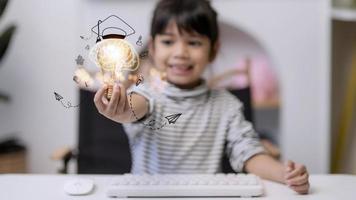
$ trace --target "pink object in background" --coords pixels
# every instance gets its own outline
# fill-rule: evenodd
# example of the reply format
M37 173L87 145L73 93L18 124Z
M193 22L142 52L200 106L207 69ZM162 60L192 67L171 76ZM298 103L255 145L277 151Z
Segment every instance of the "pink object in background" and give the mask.
M258 58L259 57L255 57L251 59L250 76L251 79L252 97L254 105L272 105L278 102L279 96L278 82L274 71L272 67L269 63L267 59L262 57ZM248 77L241 75L237 75L232 78L231 87L236 88L243 88L248 86ZM239 60L236 65L235 65L237 69L246 69L246 60Z

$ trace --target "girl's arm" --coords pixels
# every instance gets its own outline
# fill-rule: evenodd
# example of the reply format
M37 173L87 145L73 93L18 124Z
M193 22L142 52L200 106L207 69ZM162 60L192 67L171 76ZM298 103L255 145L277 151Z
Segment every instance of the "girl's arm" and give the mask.
M306 167L303 165L299 164L289 161L284 165L270 156L266 154L258 154L246 161L245 165L245 169L248 173L252 173L257 175L264 179L266 179L282 183L288 185L288 187L301 194L307 194L309 189L309 182L308 180L309 176Z

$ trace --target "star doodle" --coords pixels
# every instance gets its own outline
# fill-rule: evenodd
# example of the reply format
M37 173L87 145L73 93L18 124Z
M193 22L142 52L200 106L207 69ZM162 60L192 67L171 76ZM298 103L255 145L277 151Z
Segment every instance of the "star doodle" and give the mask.
M79 65L83 65L84 64L84 60L82 56L80 55L78 55L78 56L75 60L78 66Z

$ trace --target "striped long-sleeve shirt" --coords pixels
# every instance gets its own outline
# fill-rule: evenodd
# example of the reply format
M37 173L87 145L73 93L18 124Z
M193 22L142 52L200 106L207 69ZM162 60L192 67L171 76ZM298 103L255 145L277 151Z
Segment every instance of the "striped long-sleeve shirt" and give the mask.
M254 155L264 151L251 124L245 120L242 111L243 104L234 96L224 90L209 90L206 84L204 83L194 89L184 90L169 84L160 92L150 87L145 83L131 89L136 93L143 95L149 101L149 112L145 119L137 122L123 125L129 138L133 161L132 169L132 173L216 173L221 171L221 163L223 152L228 155L232 168L237 172L241 172L244 166L244 162ZM169 124L165 117L176 113L182 113L175 123ZM132 105L132 109L135 110L135 105ZM224 152L224 145L227 145Z

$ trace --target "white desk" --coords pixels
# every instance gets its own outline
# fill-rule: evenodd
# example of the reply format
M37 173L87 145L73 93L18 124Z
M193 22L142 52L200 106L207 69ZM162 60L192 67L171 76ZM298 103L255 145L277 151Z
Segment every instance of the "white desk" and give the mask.
M115 200L115 198L109 198L105 196L105 191L110 179L115 176L109 175L80 175L82 177L92 178L95 182L95 190L90 195L82 196L69 196L64 193L63 186L66 181L79 175L26 175L21 174L15 175L10 174L8 175L0 175L0 200L38 200L42 199L47 200L63 200L68 199L75 200L90 199L88 200L108 199ZM254 199L270 199L279 200L302 199L308 199L317 200L321 199L329 200L333 200L337 199L342 200L356 200L356 176L346 175L311 175L310 179L311 185L310 195L299 195L294 192L285 186L280 184L268 181L264 181L265 187L265 197L253 198ZM184 198L184 200L197 200L206 199L208 198ZM247 198L225 198L229 200L236 199L242 200ZM153 200L151 197L147 200ZM164 200L162 197L160 200Z

